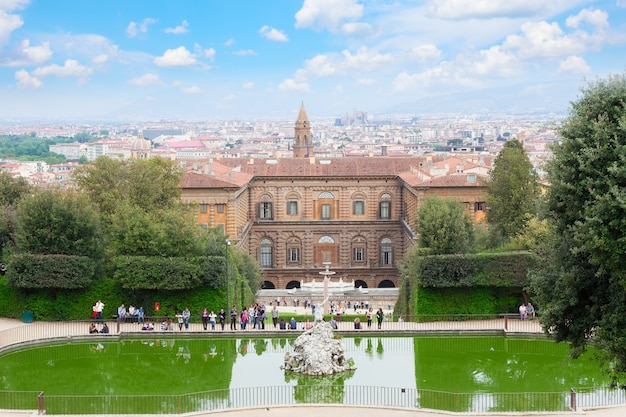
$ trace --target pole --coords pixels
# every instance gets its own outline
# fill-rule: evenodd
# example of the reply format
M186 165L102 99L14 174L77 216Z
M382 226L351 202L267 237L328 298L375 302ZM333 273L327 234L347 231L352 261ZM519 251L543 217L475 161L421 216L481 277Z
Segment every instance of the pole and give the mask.
M231 243L229 239L224 242L226 243L225 247L226 253L226 288L226 309L224 310L227 317L226 318L226 322L230 318L232 319L230 315L230 311L229 290L229 283L230 279L229 274L229 247Z

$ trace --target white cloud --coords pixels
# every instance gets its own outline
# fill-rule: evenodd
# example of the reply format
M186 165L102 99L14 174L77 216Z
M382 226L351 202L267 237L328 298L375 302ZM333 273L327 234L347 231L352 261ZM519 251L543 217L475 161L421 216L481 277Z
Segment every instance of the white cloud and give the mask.
M431 0L427 6L428 13L436 18L457 20L477 18L481 19L498 17L525 16L529 16L541 13L547 8L547 2L543 0L442 0Z
M12 32L19 28L23 25L23 21L20 16L8 13L0 7L0 47L1 47L7 44Z
M559 71L561 72L577 74L587 74L592 72L591 68L586 62L583 58L576 56L570 56L565 59L560 61L559 66Z
M233 53L234 55L245 56L253 56L258 54L254 51L255 50L249 49L247 50L242 50L234 51Z
M575 37L567 36L556 22L550 24L544 21L539 22L531 22L525 23L522 27L522 34L509 35L504 42L502 46L504 50L513 51L522 59L527 59L539 57L557 57L580 53L586 49L584 44L578 41Z
M213 48L208 48L203 51L204 57L211 59L213 59L214 58L216 54L216 50Z
M126 29L126 32L129 37L133 38L141 34L145 34L149 31L149 26L158 22L158 20L153 18L145 18L144 20L138 23L133 21L130 22Z
M577 15L568 17L566 21L566 26L570 28L579 28L582 23L588 23L598 28L605 28L609 26L608 19L608 14L601 10L583 9Z
M196 43L195 45L194 43L194 52L197 57L202 57L207 58L210 60L214 59L214 58L216 54L216 50L212 48L205 49L204 50L200 44Z
M182 87L180 90L182 93L187 94L197 94L201 93L201 89L199 87L195 86L190 86L186 87Z
M50 48L50 43L46 42L37 46L30 46L30 41L25 38L18 46L8 53L0 56L0 66L22 66L39 65L51 58L53 54Z
M173 28L167 28L165 29L165 33L170 34L184 34L188 32L188 28L189 24L187 20L182 20L184 21L180 25Z
M431 44L425 44L412 48L409 53L409 58L416 61L420 62L424 62L441 58L442 52L435 45Z
M232 46L235 42L235 40L231 38L224 42L224 45L228 47Z
M523 71L523 63L513 54L502 50L500 46L494 46L486 50L481 50L477 55L473 57L466 63L459 63L460 66L466 69L469 73L481 76L485 76L510 77L518 75Z
M264 37L270 40L280 42L287 42L288 38L283 32L265 25L259 31L260 34Z
M342 25L341 32L347 35L358 36L364 36L369 35L373 33L373 29L372 25L367 23L361 22L350 22Z
M348 50L343 50L341 55L336 54L328 55L318 55L311 59L306 61L305 66L305 73L322 77L336 75L347 75L356 72L370 72L382 66L393 62L393 58L391 54L379 54L378 52L370 50L367 47L361 46L354 55Z
M303 6L295 15L296 21L295 28L312 28L318 30L326 29L332 32L336 32L344 21L354 21L359 19L363 14L364 6L358 3L358 0L304 0Z
M254 82L246 82L242 84L242 88L246 89L250 89L254 87Z
M43 86L42 81L37 78L32 76L25 70L20 70L15 73L15 79L19 88L26 89L37 89Z
M305 82L299 82L293 79L286 79L281 83L279 84L278 88L282 91L310 92L309 84Z
M83 78L92 74L93 70L92 68L82 65L76 60L69 59L65 61L63 67L56 64L54 64L36 69L31 73L38 77L52 76L63 77L72 77Z
M159 78L158 74L152 73L147 73L139 77L128 80L127 84L139 86L149 86L161 85L165 84Z
M195 56L188 50L183 46L175 49L170 49L166 50L162 56L154 58L154 62L157 66L166 67L173 67L188 66L193 65L197 62Z
M96 65L100 65L104 64L109 61L109 55L105 54L102 54L98 55L92 59L92 63Z

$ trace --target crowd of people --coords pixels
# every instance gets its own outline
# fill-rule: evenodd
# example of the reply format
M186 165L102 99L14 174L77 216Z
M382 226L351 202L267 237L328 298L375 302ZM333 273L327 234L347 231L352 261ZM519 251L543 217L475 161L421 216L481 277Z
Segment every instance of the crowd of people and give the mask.
M306 330L313 327L313 323L308 319L298 322L293 317L288 321L281 317L278 308L279 302L273 303L269 313L263 302L252 304L248 307L243 306L240 311L234 305L228 314L221 308L217 314L214 310L203 309L200 316L204 330L225 329L227 318L230 317L230 330L241 330L252 329L265 330L267 321L270 317L274 329L289 330ZM141 326L141 330L150 331L158 329L155 322L146 322L145 310L142 306L135 308L132 304L127 308L123 302L118 308L116 317L119 323L136 323ZM362 324L358 316L354 321L354 329L371 328L375 318L377 324L377 328L381 330L385 315L381 306L376 312L366 302L362 304L358 302L352 303L346 303L357 308L368 306L365 311L364 318L366 324ZM186 307L183 311L174 313L174 320L167 316L163 317L159 329L163 331L173 331L177 325L179 331L188 331L191 315L190 309ZM103 311L106 304L99 300L93 304L92 313L93 321L90 326L89 333L108 333L109 329L103 319ZM333 329L337 329L342 315L346 311L339 305L330 305L331 318L329 322ZM316 308L322 309L322 305L316 306L305 299L306 307L310 307L314 314ZM102 323L106 330L96 328L96 323Z

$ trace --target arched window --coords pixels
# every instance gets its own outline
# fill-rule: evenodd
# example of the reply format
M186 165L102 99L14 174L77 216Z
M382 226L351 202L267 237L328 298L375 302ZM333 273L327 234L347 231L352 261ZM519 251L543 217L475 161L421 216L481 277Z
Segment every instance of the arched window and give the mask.
M391 206L390 208L391 200L391 195L387 193L385 193L381 195L381 200L379 203L379 216L377 216L381 219L390 219L391 217Z
M334 195L330 192L324 191L325 192L321 192L318 196L318 199L334 199Z
M294 216L298 214L300 197L298 193L290 192L286 197L286 214L290 216Z
M391 239L387 238L382 238L380 245L380 263L382 266L387 265L393 265L392 247L392 243Z
M273 219L272 202L271 196L267 194L263 194L261 197L261 201L259 204L259 209L258 211L259 215L259 219L269 220Z
M329 244L335 243L334 239L330 236L326 235L327 236L322 236L318 241L318 243L322 244L323 243L331 243Z
M260 243L260 257L259 262L262 267L272 267L273 263L273 245L271 240L267 238L263 238Z

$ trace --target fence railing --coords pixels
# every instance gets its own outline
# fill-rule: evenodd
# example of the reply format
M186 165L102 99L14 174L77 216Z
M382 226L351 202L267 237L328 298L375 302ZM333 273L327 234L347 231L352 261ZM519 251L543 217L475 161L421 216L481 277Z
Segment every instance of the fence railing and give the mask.
M520 320L514 316L501 314L502 315L423 315L404 318L400 321L383 320L379 329L375 317L370 324L364 319L360 324L360 329L355 329L354 320L337 321L337 331L346 333L369 332L400 333L415 333L496 332L530 334L539 334L543 332L538 320ZM0 332L0 351L9 346L34 341L73 337L95 337L88 332L91 321L38 322L18 326ZM223 331L219 325L213 331L210 326L205 331L201 322L191 322L188 329L180 330L175 322L172 330L161 331L160 323L163 317L158 318L146 318L146 322L155 322L154 331L144 331L140 325L135 322L120 323L114 320L97 323L98 329L102 328L103 323L107 323L109 330L108 336L122 334L177 334L216 336L221 334L238 335L243 332L238 324L235 331L230 331L230 325L226 325ZM298 321L296 330L274 328L271 319L265 321L264 329L254 329L250 322L244 332L268 333L274 331L284 334L297 334L306 329L307 321ZM289 321L289 315L284 315L285 320ZM96 336L107 336L100 333Z
M76 414L95 414L118 415L141 414L177 414L218 411L236 408L258 408L278 406L294 406L308 404L385 407L396 407L410 409L427 409L461 413L556 412L576 411L581 408L621 404L626 402L624 389L596 388L584 388L567 392L485 393L459 393L392 387L338 385L306 386L266 386L221 390L175 395L131 395L85 396L46 395L34 392L0 391L0 409L38 410L39 414L61 415Z

